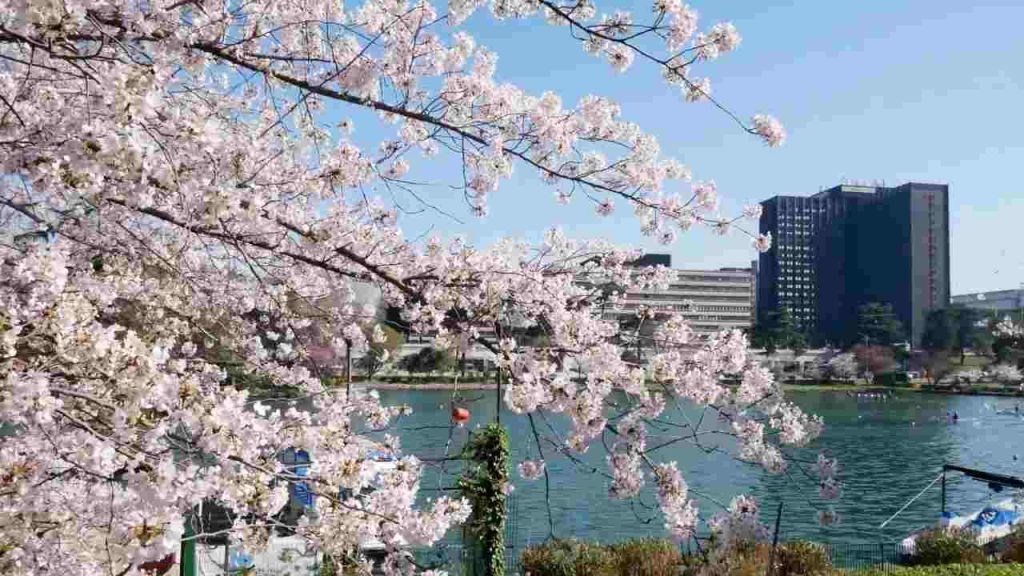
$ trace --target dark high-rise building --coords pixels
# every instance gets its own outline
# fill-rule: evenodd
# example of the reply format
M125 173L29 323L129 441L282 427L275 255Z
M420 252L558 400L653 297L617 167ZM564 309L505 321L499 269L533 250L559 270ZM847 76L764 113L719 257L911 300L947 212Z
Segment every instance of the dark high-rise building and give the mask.
M758 317L763 319L765 312L789 308L797 325L817 342L848 343L856 340L857 310L863 304L875 302L891 305L913 346L919 346L928 310L948 306L949 293L948 185L909 183L896 187L840 185L809 197L777 196L763 202L760 233L772 233L773 249L759 256L757 292Z

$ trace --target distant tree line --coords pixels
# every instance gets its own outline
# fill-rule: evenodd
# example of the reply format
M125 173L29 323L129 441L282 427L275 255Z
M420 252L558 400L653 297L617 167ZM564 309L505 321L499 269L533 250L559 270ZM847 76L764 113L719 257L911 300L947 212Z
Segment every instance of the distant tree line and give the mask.
M858 376L872 381L875 376L893 373L896 369L907 370L910 364L921 367L929 380L936 382L954 371L954 364L965 366L968 351L991 357L997 370L1024 369L1024 337L1020 334L997 334L994 326L1001 318L981 310L956 305L931 311L927 317L920 349L912 354L908 344L908 334L889 303L869 302L858 307L855 326L845 332L849 335L838 344L842 353L831 352L822 362L820 377L848 382ZM748 333L754 348L763 348L769 357L782 349L792 350L798 355L804 352L812 343L817 346L823 345L803 331L789 308L782 307L762 314Z

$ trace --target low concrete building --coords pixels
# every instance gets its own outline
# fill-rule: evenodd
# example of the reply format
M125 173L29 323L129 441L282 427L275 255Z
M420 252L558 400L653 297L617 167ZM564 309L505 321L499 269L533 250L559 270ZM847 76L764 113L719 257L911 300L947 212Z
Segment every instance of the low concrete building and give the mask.
M644 307L659 311L680 313L690 322L693 329L701 334L711 334L722 330L751 328L754 319L755 272L752 268L723 268L716 270L676 269L677 279L670 285L668 290L645 290L627 293L617 307L605 310L606 317L619 319L624 321L636 316L637 310ZM659 264L670 266L669 255L648 255L661 257L656 260ZM649 261L644 259L640 265L647 265Z
M1014 289L972 293L951 296L951 304L997 313L1001 315L1009 315L1018 321L1024 311L1024 284L1020 288Z

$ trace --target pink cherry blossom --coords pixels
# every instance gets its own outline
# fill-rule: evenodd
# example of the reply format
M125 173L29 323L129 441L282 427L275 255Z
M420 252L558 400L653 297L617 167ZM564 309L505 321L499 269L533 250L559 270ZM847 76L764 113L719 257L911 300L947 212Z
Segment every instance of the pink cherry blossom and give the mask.
M467 501L445 497L417 505L423 464L386 439L397 465L375 479L367 432L388 427L405 409L331 385L340 365L387 339L377 309L396 308L412 332L436 334L435 345L464 352L486 348L504 372L503 402L514 412L563 414L572 426L565 436L548 439L567 456L616 436L607 461L611 495L631 499L653 478L668 531L683 539L696 530L697 513L676 466L656 463L647 438L647 419L665 417L667 403L688 400L717 415L741 459L777 472L788 464L777 443L803 445L819 433L822 423L786 403L769 374L759 372L739 332L699 337L679 310L645 310L643 330L627 331L603 312L629 291L668 288L672 271L631 265L642 253L603 241L575 241L554 230L537 243L503 238L484 248L453 237L421 238L406 214L435 208L426 179L456 191L470 213L483 217L514 174L552 185L560 196L593 199L598 215L611 215L617 203L635 214L641 231L667 243L695 225L726 233L732 221L718 215L718 190L710 179L692 184L690 198L678 191L692 170L663 154L662 146L606 97L590 93L571 103L552 91L534 93L503 79L497 55L459 26L484 5L474 0L408 4L370 0L352 6L318 0L270 3L0 2L0 421L17 426L0 447L0 531L13 546L0 555L0 572L21 576L72 566L81 575L127 574L180 548L184 515L202 500L215 499L241 519L229 531L234 542L253 551L266 546L294 475L280 461L287 449L304 449L313 460L305 480L316 495L316 518L292 528L311 546L329 555L348 554L366 540L382 541L389 550L385 572L407 574L416 571L400 546L433 544L470 514ZM494 18L538 18L574 30L568 38L621 73L638 66L653 66L672 87L709 99L710 83L689 70L739 46L739 35L729 23L698 32L697 13L679 0L659 0L649 23L619 10L599 19L592 1L561 4L506 0L488 4ZM776 146L786 137L778 121L758 114L747 129ZM623 359L627 338L645 348L645 363ZM522 330L545 334L542 343L516 343ZM521 465L528 477L546 469L540 462ZM353 134L354 117L366 118L371 128Z
M753 131L760 136L769 146L776 147L781 145L785 142L786 136L785 130L780 122L773 117L768 115L758 114L752 118Z
M535 480L539 478L544 474L545 466L545 462L542 460L526 460L518 463L518 471L521 477L526 480Z

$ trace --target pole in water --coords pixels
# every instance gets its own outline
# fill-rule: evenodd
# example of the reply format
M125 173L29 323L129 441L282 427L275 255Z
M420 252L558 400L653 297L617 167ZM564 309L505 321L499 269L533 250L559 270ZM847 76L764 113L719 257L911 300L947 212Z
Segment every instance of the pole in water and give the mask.
M941 513L944 515L946 512L946 476L944 470L942 474L941 495Z
M770 551L769 560L767 571L767 576L772 576L774 569L774 563L776 548L777 548L783 505L783 501L780 501L777 514L774 530L772 547Z

